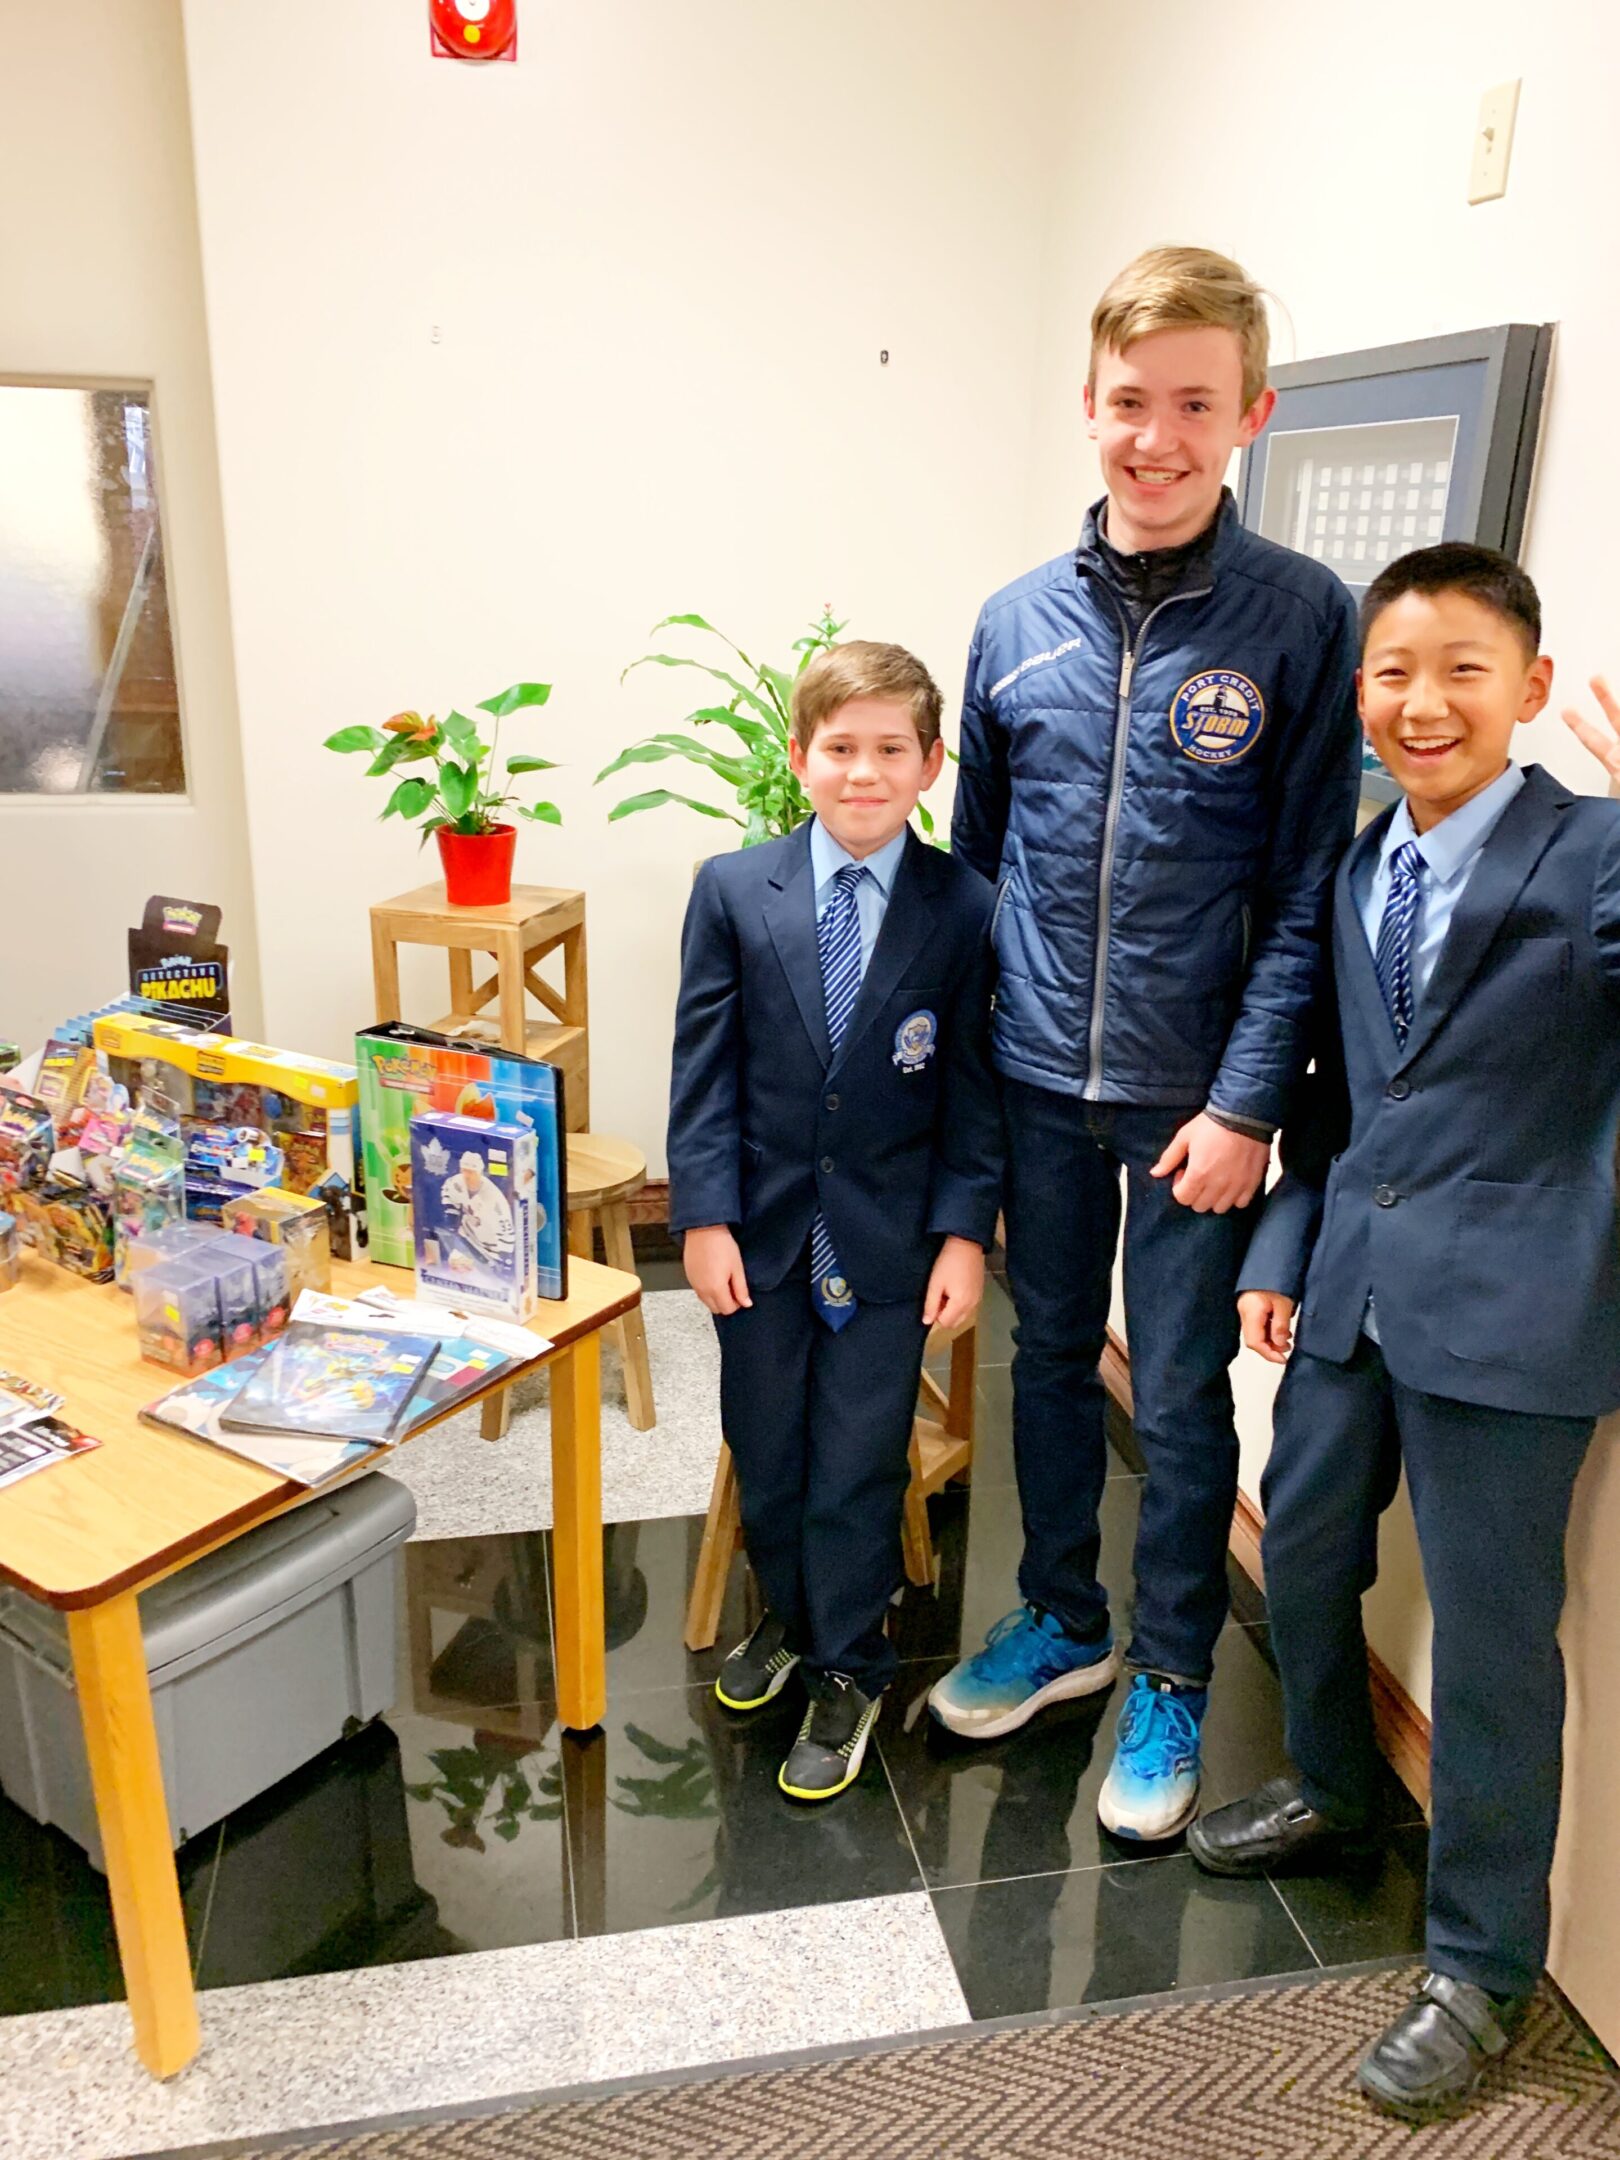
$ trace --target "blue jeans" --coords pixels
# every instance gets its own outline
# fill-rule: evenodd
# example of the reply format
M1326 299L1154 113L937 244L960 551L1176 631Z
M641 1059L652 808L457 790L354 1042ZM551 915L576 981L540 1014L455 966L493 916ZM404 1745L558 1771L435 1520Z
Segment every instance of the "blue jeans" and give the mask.
M1005 1205L1008 1275L1017 1315L1013 1372L1015 1454L1025 1539L1019 1590L1082 1640L1098 1638L1107 1626L1107 1593L1098 1581L1098 1507L1107 1470L1103 1390L1097 1370L1105 1339L1121 1213L1121 1170L1126 1182L1124 1262L1135 1432L1147 1466L1135 1556L1136 1601L1129 1663L1201 1686L1210 1678L1215 1643L1227 1613L1226 1551L1237 1486L1238 1450L1228 1369L1239 1347L1235 1289L1255 1210L1199 1214L1173 1198L1170 1179L1153 1180L1149 1168L1193 1111L1092 1103L1010 1080L1003 1083L1009 1148Z

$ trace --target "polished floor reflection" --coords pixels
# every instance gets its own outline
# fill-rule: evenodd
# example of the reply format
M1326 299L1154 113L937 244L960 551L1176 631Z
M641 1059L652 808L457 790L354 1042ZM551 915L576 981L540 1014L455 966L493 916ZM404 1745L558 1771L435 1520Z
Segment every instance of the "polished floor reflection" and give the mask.
M197 1980L206 1988L926 1892L974 2017L1023 2013L1410 1952L1421 1946L1425 1834L1417 1808L1390 1778L1386 1842L1350 1876L1233 1884L1204 1879L1179 1845L1147 1855L1100 1830L1094 1806L1110 1755L1119 1692L1057 1708L1024 1733L977 1748L938 1729L924 1709L931 1682L1010 1605L1021 1533L1010 1445L1010 1308L997 1288L985 1333L974 1480L931 1503L940 1577L935 1591L906 1590L894 1619L902 1666L861 1779L838 1803L807 1811L782 1797L774 1778L802 1708L796 1687L751 1720L730 1718L711 1693L719 1656L756 1616L746 1570L733 1568L718 1648L695 1657L682 1647L683 1610L702 1530L697 1516L611 1525L605 1536L609 1711L603 1730L584 1740L557 1731L547 1533L416 1541L405 1550L396 1709L182 1850L181 1867ZM0 2014L95 2002L121 1992L103 1883L73 1846L0 1801ZM1207 1799L1233 1798L1282 1765L1281 1701L1263 1625L1232 1618L1221 1641L1206 1737ZM1103 1569L1117 1623L1128 1623L1139 1488L1124 1433L1103 1503Z

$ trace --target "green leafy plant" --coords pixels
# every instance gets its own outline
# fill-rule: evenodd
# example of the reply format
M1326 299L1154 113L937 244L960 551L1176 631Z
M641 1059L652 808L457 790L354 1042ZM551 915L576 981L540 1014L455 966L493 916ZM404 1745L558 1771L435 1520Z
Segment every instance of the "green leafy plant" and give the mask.
M638 667L698 670L728 694L722 702L703 705L685 715L683 726L730 732L733 743L715 742L676 732L660 732L629 746L596 776L598 783L629 767L678 758L705 769L733 792L736 810L661 787L628 797L610 810L609 821L672 803L742 826L744 847L788 834L811 815L811 805L789 763L790 711L794 681L816 654L836 644L844 624L833 619L830 604L793 646L798 661L791 670L756 661L699 614L671 614L653 626L652 637L668 627L690 628L716 639L733 653L743 672L701 658L663 652L648 653L624 670L621 682Z
M523 681L480 703L476 710L493 716L493 736L486 743L478 720L452 710L442 722L411 710L394 715L380 728L354 725L327 737L324 747L341 754L370 753L367 776L390 775L397 767L433 760L434 778L411 773L397 781L380 816L422 820L422 840L442 829L465 835L487 834L503 821L504 810L533 821L561 825L561 811L549 801L523 805L505 784L509 779L556 768L553 760L527 754L511 755L499 764L500 723L515 712L544 705L550 697L550 684Z

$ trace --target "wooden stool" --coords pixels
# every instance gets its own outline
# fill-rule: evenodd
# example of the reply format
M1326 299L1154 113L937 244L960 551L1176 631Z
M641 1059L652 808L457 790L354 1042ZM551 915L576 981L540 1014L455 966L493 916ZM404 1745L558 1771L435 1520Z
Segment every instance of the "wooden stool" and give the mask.
M977 1329L972 1324L958 1331L933 1330L924 1354L951 1343L950 1376L946 1387L924 1367L918 1394L942 1414L936 1418L920 1410L914 1422L910 1448L911 1478L905 1500L902 1527L902 1549L907 1580L920 1588L934 1585L938 1571L927 1515L927 1498L954 1477L968 1474L973 1448ZM722 1443L687 1610L684 1644L693 1653L711 1647L716 1639L732 1559L742 1540L738 1483L730 1449Z
M370 913L377 1020L402 1020L397 947L404 943L447 948L452 1011L424 1025L476 1045L491 1044L561 1066L565 1077L565 1119L570 1132L589 1128L589 1096L584 895L580 891L516 885L507 904L486 908L451 907L439 885L427 885L373 906ZM539 975L539 962L561 946L565 981L560 993ZM491 954L495 972L481 984L474 984L473 953ZM532 997L550 1018L531 1018L527 1000ZM498 1000L498 1018L484 1010Z
M592 1224L600 1223L607 1265L629 1273L635 1273L627 1200L646 1183L646 1157L625 1141L602 1135L574 1132L567 1137L568 1241L570 1252L587 1259L593 1257ZM642 1311L639 1305L605 1331L617 1343L622 1363L630 1423L638 1432L650 1429L657 1423Z

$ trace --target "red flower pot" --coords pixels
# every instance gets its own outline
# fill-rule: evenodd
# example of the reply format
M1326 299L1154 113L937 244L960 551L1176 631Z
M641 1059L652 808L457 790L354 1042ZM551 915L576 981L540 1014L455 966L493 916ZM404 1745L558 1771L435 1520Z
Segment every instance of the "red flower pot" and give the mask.
M447 903L454 906L475 907L499 906L510 900L516 832L513 826L502 824L483 834L461 834L441 828L436 835L445 877Z

